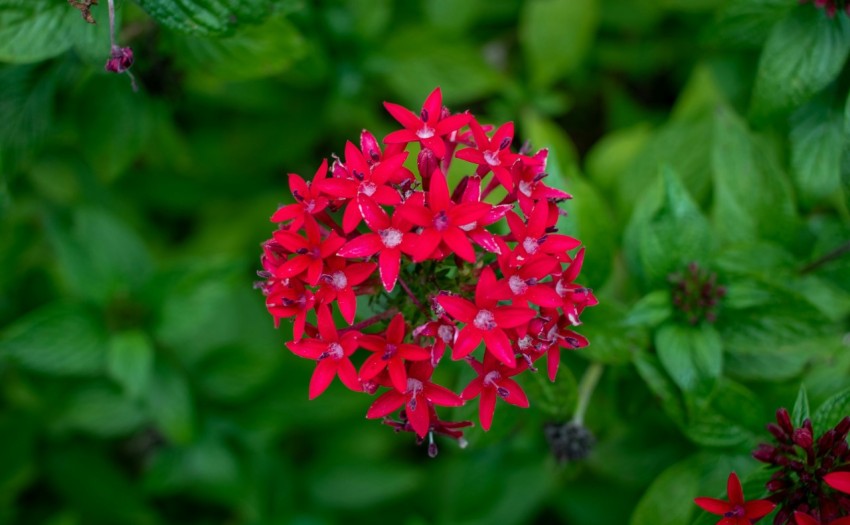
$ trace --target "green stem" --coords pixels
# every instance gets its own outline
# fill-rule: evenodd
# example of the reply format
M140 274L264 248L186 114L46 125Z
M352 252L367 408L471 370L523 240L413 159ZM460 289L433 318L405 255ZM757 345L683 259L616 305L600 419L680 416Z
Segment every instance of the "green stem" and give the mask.
M340 334L352 330L360 330L368 327L381 321L392 317L400 311L395 308L389 308L391 309L375 315L360 322L340 330Z
M587 369L581 379L578 390L578 399L575 413L572 421L579 425L583 424L584 417L591 397L595 389L602 374L604 368L601 363L593 362Z

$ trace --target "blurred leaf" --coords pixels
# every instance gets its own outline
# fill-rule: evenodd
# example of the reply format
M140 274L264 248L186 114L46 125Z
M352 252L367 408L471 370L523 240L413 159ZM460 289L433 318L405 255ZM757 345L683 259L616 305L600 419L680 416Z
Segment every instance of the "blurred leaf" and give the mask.
M573 414L578 394L576 378L567 366L561 365L558 370L558 375L555 382L551 382L544 371L539 371L519 378L523 387L529 398L531 406L536 410L542 411L554 421L566 421Z
M725 96L712 67L707 63L701 63L696 66L690 76L688 82L680 94L673 109L672 120L678 120L695 119L715 111L721 104L725 103Z
M841 189L840 168L842 153L850 135L845 133L843 115L829 107L822 98L816 98L792 114L792 128L790 133L792 173L803 202L810 205L835 196ZM850 39L850 29L846 38Z
M585 160L585 169L592 183L601 190L608 192L614 192L618 181L629 168L635 158L644 147L652 135L652 129L644 123L628 128L609 132L593 145Z
M500 74L485 61L483 52L465 41L436 35L423 29L406 29L393 32L385 41L383 48L375 53L365 65L365 69L381 76L382 80L405 104L417 111L426 97L435 87L440 86L444 95L444 103L448 105L463 103L483 97L496 91L503 81Z
M834 427L844 418L850 416L850 387L835 394L820 405L813 415L812 420L814 435L818 436Z
M147 406L150 416L161 433L170 441L177 444L186 444L194 439L196 430L195 412L191 392L184 376L171 366L164 363L157 363L151 382L151 386L147 391Z
M692 501L699 491L701 463L705 458L697 457L691 457L670 467L657 477L647 490L635 509L630 521L630 525L678 525L689 521L696 508Z
M17 493L26 487L36 475L35 450L37 430L26 415L6 410L0 417L0 435L4 436L3 445L0 449L0 510L6 501L14 501Z
M585 310L582 314L582 325L578 330L590 340L590 346L586 349L580 350L578 355L592 361L596 361L606 364L622 365L630 362L635 351L646 349L649 344L649 335L644 328L625 324L626 310L612 300L603 300L595 307Z
M654 194L643 200L635 211L625 233L624 246L627 261L633 274L643 283L644 289L667 286L667 276L693 262L704 264L708 261L712 243L711 234L706 220L675 173L668 167L663 167L661 185Z
M524 55L529 65L532 83L539 87L547 87L556 81L574 72L583 61L592 44L596 31L598 15L597 0L531 0L524 4L520 19L519 36Z
M805 419L810 419L810 409L807 392L804 384L801 384L791 415L792 422L795 427L801 427Z
M239 401L250 395L272 377L281 362L283 355L279 350L271 347L260 349L237 347L226 347L219 350L200 364L198 374L200 386L204 393L210 398L226 401Z
M106 455L105 451L80 445L52 448L46 457L46 473L52 487L69 504L85 518L81 522L118 523L130 525L143 525L159 523L153 512L141 499L139 493L127 478Z
M731 243L754 240L757 236L777 229L777 223L782 224L782 239L786 237L793 223L794 209L790 194L783 185L782 174L764 169L756 154L757 145L753 140L744 122L728 108L722 108L715 113L715 128L712 155L714 190L712 216L717 234L725 241Z
M153 370L154 351L152 343L144 332L133 330L113 335L110 342L107 365L107 369L110 377L122 386L126 395L131 399L139 399L142 393L147 390Z
M704 323L694 327L668 323L659 328L655 337L655 343L660 361L677 385L684 391L694 391L704 396L711 392L722 372L723 364L723 344L719 334L711 325Z
M271 0L138 0L138 4L153 18L160 24L184 33L204 35L219 35L229 33L239 24L244 22L251 23L256 23L271 11L272 4Z
M188 35L180 37L174 36L179 58L189 71L196 72L201 75L212 76L217 82L226 81L241 81L275 75L287 70L293 63L304 55L307 49L304 39L292 23L282 16L277 15L270 18L260 25L241 26L234 34L225 37ZM263 0L252 0L259 3Z
M131 400L123 396L116 388L103 384L93 384L86 387L77 388L70 396L64 411L51 423L58 428L65 430L77 430L101 437L109 437L125 435L137 429L144 422L145 417L141 407Z
M624 320L624 324L628 326L644 326L653 328L670 318L673 314L673 310L671 300L671 296L669 290L656 290L646 295L635 303Z
M686 412L675 385L665 373L658 358L645 351L634 352L634 363L638 373L650 389L661 401L662 406L670 418L680 426L685 424Z
M323 508L330 508L354 510L374 507L414 492L421 487L423 481L421 471L410 466L387 462L382 464L352 462L348 464L330 464L316 471L309 481L309 492L314 502Z
M100 372L105 364L106 350L104 330L87 310L77 305L55 303L32 312L17 320L6 329L0 342L0 356L7 355L25 367L40 372L57 375L94 375Z
M687 425L684 429L686 436L696 444L707 447L732 447L745 444L755 446L754 435L749 431L722 414L718 413L712 406L701 408L692 407Z
M764 427L765 419L770 417L770 412L765 410L764 405L758 395L745 386L726 378L720 378L711 400L711 406L721 415L727 418L735 424L753 432L761 432Z
M720 10L717 23L717 40L727 45L754 47L760 47L768 37L775 24L783 18L795 4L782 0L733 0Z
M53 2L49 0L0 0L0 62L21 63L36 62L58 55L71 47L72 43L67 37L66 23L71 22L69 15L76 19L78 24L85 24L78 12L61 3Z
M828 85L840 71L850 51L850 21L844 17L827 18L821 10L805 6L799 6L792 10L773 28L762 53L757 72L751 111L755 117L766 117L778 112L794 108Z
M48 235L54 246L61 264L59 268L73 293L79 297L91 299L103 304L116 295L130 293L146 281L152 270L151 256L140 237L125 224L109 212L93 208L82 208L74 211L73 228L69 229L54 218L48 224Z

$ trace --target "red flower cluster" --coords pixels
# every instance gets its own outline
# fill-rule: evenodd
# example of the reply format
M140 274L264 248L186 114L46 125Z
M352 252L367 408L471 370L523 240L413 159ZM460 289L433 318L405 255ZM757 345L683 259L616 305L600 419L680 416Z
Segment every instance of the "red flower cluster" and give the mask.
M587 346L587 339L572 330L584 308L597 303L590 289L575 283L584 259L579 240L557 233L558 203L571 196L545 184L546 149L532 156L510 151L515 131L509 122L488 136L489 127L480 125L471 113L452 114L443 104L439 88L430 94L418 115L399 105L385 102L386 109L404 127L385 136L383 150L374 136L364 129L358 146L347 142L343 159L322 162L311 182L291 173L288 182L295 203L281 207L270 218L280 227L263 245L261 287L276 325L283 319L292 319L294 340L286 345L294 354L318 362L310 384L310 399L322 394L335 377L351 390L373 394L385 389L368 410L367 418L385 418L401 408L399 420L384 420L397 430L414 431L420 440L430 437L429 453L435 454L434 433L461 439L465 422L446 422L437 415L436 406L454 407L479 397L481 425L489 430L497 399L525 408L530 403L513 376L534 368L534 362L545 356L550 380L556 379L561 347L572 350ZM447 348L453 360L466 360L478 375L460 394L434 383L434 372ZM451 189L447 174L454 158L470 163L467 174ZM410 148L419 149L414 171L406 166ZM368 318L354 323L367 304L372 307ZM337 310L345 326L338 328L332 311Z
M741 484L736 474L731 472L727 481L727 493L728 501L713 498L703 497L694 498L695 503L708 512L722 516L716 525L751 525L772 511L776 504L768 500L760 499L745 501Z

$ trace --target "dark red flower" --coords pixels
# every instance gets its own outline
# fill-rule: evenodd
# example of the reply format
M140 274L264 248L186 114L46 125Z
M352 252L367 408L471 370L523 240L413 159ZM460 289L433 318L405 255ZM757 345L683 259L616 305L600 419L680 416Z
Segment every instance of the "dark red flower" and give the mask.
M823 523L812 516L799 512L794 513L795 520L797 525L850 525L850 517L839 518L827 523Z
M748 502L744 500L741 484L736 474L731 472L727 482L727 489L728 501L705 497L699 497L694 500L696 504L708 512L724 517L716 525L748 525L770 513L777 504L764 499L753 500Z
M441 88L436 88L427 98L418 117L409 110L397 104L384 102L385 108L405 129L392 132L384 138L384 142L388 144L414 142L418 141L423 148L430 149L436 157L442 159L447 152L443 137L461 128L470 121L471 115L465 114L443 116Z

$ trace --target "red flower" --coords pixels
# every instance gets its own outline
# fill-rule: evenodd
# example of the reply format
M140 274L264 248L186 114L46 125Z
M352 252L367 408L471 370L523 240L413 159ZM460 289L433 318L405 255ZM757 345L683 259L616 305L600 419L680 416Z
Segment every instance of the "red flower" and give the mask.
M410 199L398 209L397 213L416 225L422 228L412 253L415 262L425 261L443 241L450 250L466 261L475 262L475 251L466 234L461 228L486 216L492 206L482 202L456 204L451 200L445 175L438 169L432 174L428 196L428 207L419 199Z
M364 335L360 337L359 342L360 346L375 353L366 359L360 370L360 380L365 382L375 377L386 368L393 386L400 392L404 392L407 387L407 377L405 361L419 361L428 359L432 356L429 351L417 345L403 343L405 335L405 324L403 314L396 314L390 323L383 337L375 335Z
M823 479L826 483L828 485L834 489L846 493L850 493L850 472L832 472L824 476Z
M733 471L729 476L727 484L728 501L705 497L699 497L694 500L698 506L711 513L724 516L716 525L750 525L755 521L770 513L777 504L770 501L762 499L745 502L740 481Z
M794 513L794 515L797 525L850 525L850 517L839 518L828 523L823 523L811 516L798 511Z
M409 254L415 251L417 243L417 236L410 232L411 225L397 211L392 218L371 198L361 194L357 197L361 212L367 224L373 231L369 233L362 234L348 242L338 250L338 255L348 258L370 257L376 253L379 253L379 268L381 280L387 293L394 289L399 274L401 255L402 251Z
M355 331L347 331L340 335L337 330L328 307L319 307L317 314L317 325L321 339L308 339L287 343L287 347L295 354L309 359L316 359L318 362L311 379L309 389L309 398L313 399L325 391L332 381L334 377L338 375L343 384L350 389L356 391L363 391L355 368L349 358L358 347L358 340L359 333Z
M321 286L315 297L323 304L327 304L335 299L343 317L349 324L353 324L356 314L356 296L352 288L362 283L374 272L377 267L375 263L357 263L346 265L345 260L339 257L331 257L328 262L327 272L320 277Z
M446 148L442 137L461 128L470 121L471 116L467 114L452 115L443 118L442 99L440 88L436 88L427 98L423 106L419 117L404 107L393 103L384 102L385 108L405 129L392 132L385 137L384 142L388 144L413 142L419 141L422 147L430 149L436 157L442 159L446 154Z
M477 120L473 119L468 122L475 141L476 147L463 149L457 152L456 157L478 165L476 172L481 178L492 170L495 177L509 192L513 191L514 184L509 169L518 155L511 152L509 147L512 141L514 132L514 126L512 122L506 123L499 128L490 140Z
M289 186L296 203L280 207L271 217L271 222L283 222L292 221L287 228L291 230L302 228L306 216L318 214L328 206L329 202L327 198L321 194L320 187L328 171L327 161L323 160L310 184L298 175L293 173L289 173Z
M479 402L479 419L484 430L489 430L495 410L495 404L498 397L511 404L524 408L529 406L528 398L518 383L509 378L518 374L527 368L526 362L522 361L515 368L508 367L498 361L490 354L486 354L482 363L472 358L469 362L478 374L460 394L463 399L473 399L480 395Z
M420 361L412 364L408 372L407 384L404 391L400 391L394 388L381 395L369 408L366 417L372 419L386 416L404 405L406 416L417 435L423 439L430 429L430 405L453 406L460 406L465 403L458 395L445 388L430 382L433 369L427 361Z
M537 202L527 220L527 224L521 220L515 212L508 212L506 217L512 234L517 243L516 252L516 262L522 262L538 254L545 254L553 257L560 261L568 258L565 253L580 246L580 241L567 235L559 234L552 234L547 232L548 206L547 202Z
M299 276L306 271L305 283L316 286L323 272L325 259L336 253L346 240L331 230L326 238L322 239L319 227L315 220L311 217L305 220L306 239L288 230L276 230L273 235L275 241L295 255L276 269L275 276L279 278L289 278Z
M497 306L497 300L487 295L495 289L496 279L492 269L485 267L481 274L475 293L475 303L457 296L441 295L435 298L450 316L466 324L459 332L453 348L453 359L460 359L470 354L483 340L488 351L501 362L512 368L516 366L515 353L510 340L503 330L526 324L536 316L536 312L528 308L504 306Z
M305 289L304 285L298 281L290 281L287 286L280 286L274 289L266 298L266 306L274 318L276 327L279 326L279 319L284 318L294 317L293 337L299 339L303 336L307 313L314 307L314 296L310 291Z

